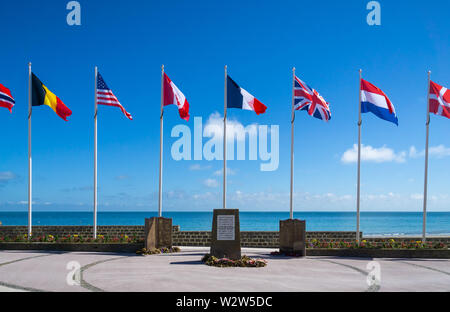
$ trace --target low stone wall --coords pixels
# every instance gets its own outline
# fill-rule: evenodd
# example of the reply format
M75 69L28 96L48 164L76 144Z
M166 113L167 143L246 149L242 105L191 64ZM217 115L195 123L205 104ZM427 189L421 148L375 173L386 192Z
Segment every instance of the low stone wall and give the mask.
M244 247L257 247L278 248L278 243L279 235L278 231L243 231L241 234L241 245ZM180 231L180 226L173 226L173 244L176 246L209 246L211 239L211 231ZM56 236L74 235L75 234L87 237L93 236L93 230L91 226L33 226L33 236L39 236L49 234ZM98 226L98 234L113 237L124 235L131 237L144 238L144 226ZM340 240L353 241L356 237L355 232L349 231L311 231L306 233L307 239L311 240L314 239L325 241ZM19 235L22 236L27 234L27 226L0 226L0 236L8 236L12 238ZM427 241L440 242L450 245L450 237L431 237ZM421 237L395 237L394 239L399 242L404 241L408 242L413 241L420 241ZM375 237L363 238L362 233L360 238L374 242L380 242L391 238L388 237L379 238Z
M75 234L87 237L93 237L93 226L33 226L32 231L32 236L52 235L61 237L62 236L73 235ZM123 235L134 236L141 238L144 236L144 226L97 226L97 234L112 237ZM26 235L28 232L27 226L0 226L0 236L6 236L13 237Z
M278 231L243 231L241 234L241 245L244 247L271 247L278 248L278 243L279 235ZM173 226L173 244L176 246L209 246L211 239L211 231L180 231L180 226ZM87 237L93 236L93 230L91 226L33 226L33 236L51 235L58 236L74 235L75 234ZM103 235L111 237L116 237L122 235L126 235L130 237L144 238L144 226L98 226L97 231L98 235ZM307 239L332 240L340 239L351 240L355 240L355 232L342 232L316 231L314 232L307 232ZM0 236L6 236L13 237L26 235L28 230L26 226L0 226Z

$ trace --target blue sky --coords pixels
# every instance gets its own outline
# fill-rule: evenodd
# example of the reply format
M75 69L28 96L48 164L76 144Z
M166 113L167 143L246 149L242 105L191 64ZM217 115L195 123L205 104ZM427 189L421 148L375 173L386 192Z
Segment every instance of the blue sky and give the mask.
M370 114L363 114L362 141L371 160L362 162L362 211L385 210L418 211L422 209L424 158L427 69L432 71L432 81L450 87L450 41L448 33L450 22L446 15L450 8L448 1L428 1L425 10L422 1L381 1L381 26L369 26L366 22L368 1L225 1L80 1L82 26L67 26L67 1L19 1L1 3L0 23L4 45L0 52L0 82L11 89L16 101L12 114L0 108L1 139L0 168L0 210L27 210L27 62L33 62L33 71L74 113L66 123L47 107L34 108L33 115L33 192L36 210L92 210L94 66L98 65L102 76L135 120L128 121L117 108L99 107L99 210L157 210L159 141L160 65L165 64L167 73L190 101L191 120L187 123L180 119L175 106L166 107L164 124L164 210L210 210L221 207L221 161L174 161L169 152L176 139L170 137L172 127L184 123L193 130L194 117L202 117L204 124L223 113L223 66L227 63L231 77L268 107L264 115L257 116L252 112L233 109L228 111L229 120L245 125L279 125L280 161L278 170L266 173L259 170L261 160L229 161L228 207L244 210L288 211L289 205L291 70L295 65L299 77L317 90L330 103L332 118L328 124L300 112L296 113L295 146L295 210L318 211L355 210L356 165L348 155L357 141L358 69L363 68L363 78L377 85L389 96L397 111L399 126L383 121ZM434 148L429 161L429 210L448 211L450 204L446 167L450 154L450 119L432 115L430 130L430 147ZM430 15L430 7L439 7Z

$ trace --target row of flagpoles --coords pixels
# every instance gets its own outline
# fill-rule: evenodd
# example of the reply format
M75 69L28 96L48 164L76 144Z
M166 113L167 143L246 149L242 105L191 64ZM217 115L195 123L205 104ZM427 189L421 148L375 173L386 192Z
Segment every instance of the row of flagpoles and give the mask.
M360 178L362 113L371 112L380 118L398 125L398 121L394 106L383 91L362 78L362 70L359 70L358 136L357 186L356 221L356 235L358 243L360 238ZM331 118L330 106L320 94L297 77L293 68L291 124L291 157L290 188L290 218L293 219L294 161L294 123L296 110L305 110L311 116L328 122ZM40 81L33 73L29 62L29 77L28 102L29 106L28 121L28 169L28 236L32 236L32 106L48 105L65 121L72 114L71 110ZM227 209L226 198L226 171L227 167L226 156L226 142L227 108L236 108L254 111L257 115L265 113L267 107L248 92L231 79L227 72L227 65L224 69L224 109L223 132L223 209ZM184 95L164 72L164 64L161 69L161 95L160 128L159 190L158 197L158 217L162 216L163 143L163 124L164 106L171 105L177 105L180 117L185 120L189 121L189 104ZM428 84L426 130L425 166L423 208L423 241L426 237L427 181L428 173L428 152L430 112L450 118L450 91L430 80L430 72L428 72ZM98 105L102 105L118 107L127 118L132 120L132 116L125 110L95 67L94 133L94 168L93 229L95 239L97 235L97 208L98 204L97 187L97 125ZM0 84L0 107L7 107L11 112L15 102L9 89Z

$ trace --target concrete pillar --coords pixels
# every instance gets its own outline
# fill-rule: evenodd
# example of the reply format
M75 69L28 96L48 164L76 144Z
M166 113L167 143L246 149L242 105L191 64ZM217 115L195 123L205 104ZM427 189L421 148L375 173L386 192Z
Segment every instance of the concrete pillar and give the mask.
M279 244L280 248L280 252L284 253L293 254L304 256L306 255L306 221L302 220L294 219L290 219L286 220L280 220Z
M145 231L144 235L145 239L145 248L148 249L167 247L172 247L172 218L155 217L150 218L145 218Z

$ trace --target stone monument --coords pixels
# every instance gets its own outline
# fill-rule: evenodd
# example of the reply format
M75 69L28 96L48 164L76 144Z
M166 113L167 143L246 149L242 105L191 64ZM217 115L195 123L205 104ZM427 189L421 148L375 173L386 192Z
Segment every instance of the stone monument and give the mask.
M210 254L218 258L226 258L236 260L241 258L240 232L239 213L239 209L214 209L213 218L211 242Z
M279 243L280 252L288 254L294 254L302 256L306 255L306 220L290 219L287 220L280 220Z
M150 218L145 218L145 248L148 249L167 247L172 247L172 218L155 217Z

